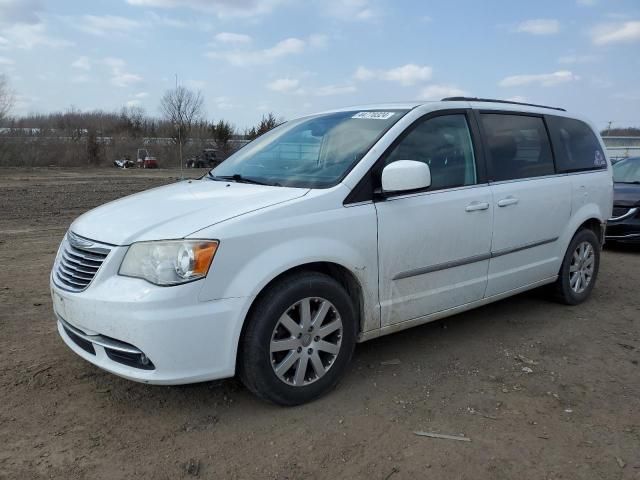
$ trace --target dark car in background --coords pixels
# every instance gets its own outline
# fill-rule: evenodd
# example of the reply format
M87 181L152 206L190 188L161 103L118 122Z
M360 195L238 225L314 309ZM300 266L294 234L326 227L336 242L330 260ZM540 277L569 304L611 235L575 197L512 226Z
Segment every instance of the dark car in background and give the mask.
M614 191L614 204L612 217L608 220L605 239L609 242L640 243L640 157L632 157L617 162L613 167Z

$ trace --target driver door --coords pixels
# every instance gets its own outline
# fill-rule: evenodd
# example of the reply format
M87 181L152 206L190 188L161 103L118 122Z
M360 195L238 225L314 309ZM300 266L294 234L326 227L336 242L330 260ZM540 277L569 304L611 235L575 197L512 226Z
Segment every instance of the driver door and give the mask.
M490 255L493 206L490 189L484 181L483 168L478 168L478 152L474 147L468 112L464 111L443 112L418 120L399 139L383 159L385 165L398 160L413 160L425 162L431 167L432 185L422 191L393 195L375 203L378 220L379 285L382 327L418 318L482 299L485 293Z

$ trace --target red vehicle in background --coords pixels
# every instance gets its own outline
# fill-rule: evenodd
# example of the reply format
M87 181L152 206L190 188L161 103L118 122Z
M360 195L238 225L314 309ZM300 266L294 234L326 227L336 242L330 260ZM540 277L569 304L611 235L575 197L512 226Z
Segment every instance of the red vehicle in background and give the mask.
M158 163L156 157L152 156L147 149L138 149L137 156L137 164L138 168L158 168Z

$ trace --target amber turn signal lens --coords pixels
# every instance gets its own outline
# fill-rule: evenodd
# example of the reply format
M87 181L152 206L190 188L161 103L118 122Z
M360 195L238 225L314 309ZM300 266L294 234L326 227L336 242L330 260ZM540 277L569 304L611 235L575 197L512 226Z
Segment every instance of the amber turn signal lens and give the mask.
M208 242L194 246L194 258L193 275L202 276L206 275L208 271L218 247L218 242Z

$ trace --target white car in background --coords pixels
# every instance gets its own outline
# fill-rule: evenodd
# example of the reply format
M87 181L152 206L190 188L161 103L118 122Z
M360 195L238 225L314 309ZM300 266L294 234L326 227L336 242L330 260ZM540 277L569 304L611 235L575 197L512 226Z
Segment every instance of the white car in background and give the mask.
M185 181L139 193L96 208L76 219L62 242L51 275L51 292L60 335L73 351L95 365L126 378L152 384L183 384L239 375L246 386L262 398L290 406L312 400L334 387L348 366L356 343L432 321L550 283L557 299L571 305L585 301L595 284L606 221L612 213L612 174L601 139L591 125L557 108L457 97L439 102L352 107L291 120L247 145L199 180Z

